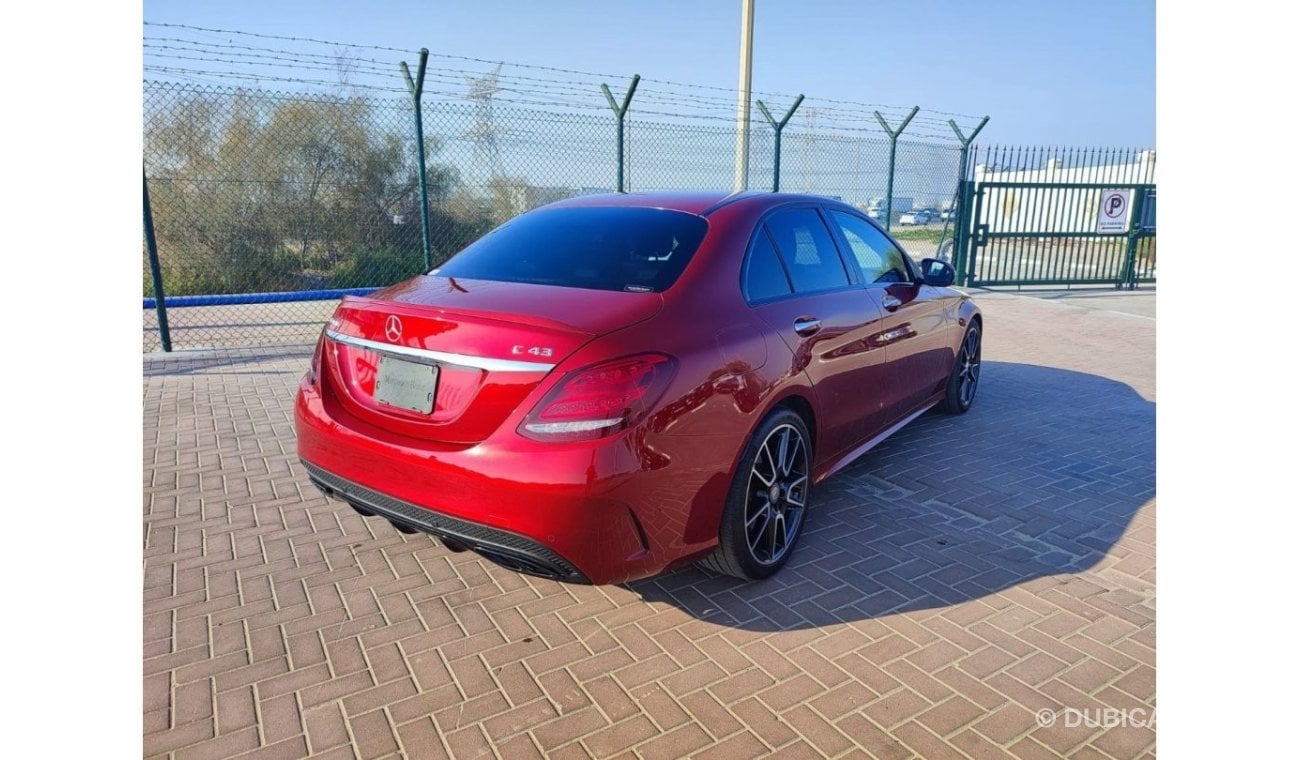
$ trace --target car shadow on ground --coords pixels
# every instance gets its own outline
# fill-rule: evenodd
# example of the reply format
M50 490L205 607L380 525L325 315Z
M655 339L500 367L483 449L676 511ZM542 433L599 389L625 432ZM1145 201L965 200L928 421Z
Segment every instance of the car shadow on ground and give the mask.
M1080 572L1095 565L1119 539L1138 510L1155 497L1155 405L1126 384L1096 375L1032 365L986 361L975 406L965 415L926 414L818 488L809 522L790 562L772 578L750 584L691 567L625 585L647 601L668 603L708 622L758 631L810 628L962 603L1038 578Z

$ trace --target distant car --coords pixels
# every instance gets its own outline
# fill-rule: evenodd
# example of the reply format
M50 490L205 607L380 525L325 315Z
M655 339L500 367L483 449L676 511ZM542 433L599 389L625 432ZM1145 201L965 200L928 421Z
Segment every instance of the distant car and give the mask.
M928 209L921 209L903 213L898 220L898 225L925 225L930 223L935 220Z
M469 549L516 571L572 582L622 583L697 559L714 571L747 579L770 577L789 558L807 519L820 531L836 531L835 503L818 508L814 487L933 406L958 415L971 407L979 378L982 317L968 296L952 289L953 267L931 258L916 267L893 238L853 207L826 198L775 193L665 193L588 196L558 202L508 221L433 270L364 297L345 296L325 327L296 398L297 451L310 480L363 515L387 518L399 531L432 533L453 551ZM944 426L944 442L958 439L957 427Z
M950 207L942 212L940 215L940 219L944 221L955 221L958 214L958 207Z

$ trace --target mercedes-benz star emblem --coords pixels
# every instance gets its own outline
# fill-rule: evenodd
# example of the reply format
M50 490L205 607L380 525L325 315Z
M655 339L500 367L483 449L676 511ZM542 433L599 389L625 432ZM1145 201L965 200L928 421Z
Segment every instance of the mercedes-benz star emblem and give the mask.
M390 315L387 319L385 327L385 334L388 340L395 343L401 339L402 333L402 324L399 318L394 315Z

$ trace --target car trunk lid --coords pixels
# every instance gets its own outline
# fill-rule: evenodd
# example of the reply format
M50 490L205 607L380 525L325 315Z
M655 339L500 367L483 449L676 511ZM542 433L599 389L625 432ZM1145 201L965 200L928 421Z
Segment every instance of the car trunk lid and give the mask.
M345 297L327 327L327 364L335 398L350 415L379 428L419 439L452 444L474 444L491 435L558 363L595 337L651 317L663 306L659 294L603 291L430 276L421 276L366 297Z

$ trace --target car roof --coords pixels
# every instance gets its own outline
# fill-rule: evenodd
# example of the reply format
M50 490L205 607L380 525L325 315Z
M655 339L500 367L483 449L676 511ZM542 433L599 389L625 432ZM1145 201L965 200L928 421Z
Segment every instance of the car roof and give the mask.
M550 204L545 208L561 208L607 206L657 208L675 210L698 215L705 215L725 205L740 203L773 206L789 202L816 202L843 206L843 202L827 197L802 194L746 191L728 193L724 191L659 191L655 192L613 193L576 196Z

